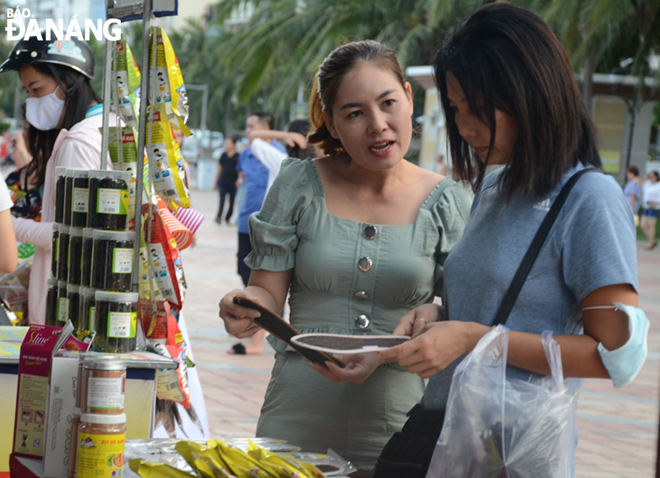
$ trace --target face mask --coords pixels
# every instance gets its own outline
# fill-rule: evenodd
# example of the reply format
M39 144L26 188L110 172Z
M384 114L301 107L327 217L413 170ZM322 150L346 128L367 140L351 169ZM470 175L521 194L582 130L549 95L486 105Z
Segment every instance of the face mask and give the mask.
M56 128L58 124L64 108L65 101L57 97L56 93L58 86L54 92L48 95L38 98L26 98L26 120L33 126L39 130L46 131Z

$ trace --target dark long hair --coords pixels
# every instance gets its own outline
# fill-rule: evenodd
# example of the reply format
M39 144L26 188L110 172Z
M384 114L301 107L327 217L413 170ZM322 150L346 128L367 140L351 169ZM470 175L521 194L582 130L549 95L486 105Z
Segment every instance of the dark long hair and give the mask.
M332 117L332 111L339 87L344 76L361 62L369 62L391 72L405 89L405 81L403 73L394 51L373 40L365 40L345 44L332 51L324 60L319 68L315 78L309 102L309 115L312 127L308 137L308 142L316 147L325 154L330 156L343 154L345 150L340 140L332 137L323 118L322 112L325 111L328 116Z
M49 76L61 83L60 88L67 94L66 109L61 127L46 131L42 131L30 125L27 132L27 148L33 158L27 167L26 176L32 179L31 184L40 187L45 182L45 172L47 163L51 156L56 139L62 129L70 129L76 124L84 119L87 111L93 102L99 103L103 101L93 88L88 78L69 67L61 65L41 63L30 64L41 73ZM76 84L75 91L68 91Z
M436 81L447 120L449 143L456 175L462 179L470 180L476 177L475 187L480 186L489 159L481 161L473 155L467 142L460 136L448 98L446 80L448 74L453 75L460 83L472 112L490 126L490 151L493 147L496 133L495 110L499 109L514 118L519 131L508 166L501 178L505 198L509 200L514 193L543 196L553 190L567 170L580 162L600 168L601 163L596 144L595 128L573 76L573 71L567 55L558 39L540 18L528 10L505 3L495 3L479 8L463 21L437 54L433 63Z

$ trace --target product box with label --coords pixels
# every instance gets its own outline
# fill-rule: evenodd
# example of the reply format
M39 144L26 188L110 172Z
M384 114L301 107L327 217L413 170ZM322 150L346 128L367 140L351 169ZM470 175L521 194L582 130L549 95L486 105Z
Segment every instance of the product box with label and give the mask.
M31 325L20 348L18 388L16 402L13 451L16 455L39 458L43 457L50 370L53 356L70 334L72 327L67 327L63 329L59 327L40 325Z

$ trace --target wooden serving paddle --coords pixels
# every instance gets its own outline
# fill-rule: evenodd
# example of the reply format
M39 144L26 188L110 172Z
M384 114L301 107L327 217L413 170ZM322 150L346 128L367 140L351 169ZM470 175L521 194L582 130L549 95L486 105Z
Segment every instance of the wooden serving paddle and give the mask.
M233 303L260 311L261 316L253 319L258 325L289 345L307 360L324 364L326 361L330 361L341 367L345 365L342 361L331 355L326 353L301 347L291 341L291 338L299 334L299 332L277 314L253 300L243 297L234 297Z

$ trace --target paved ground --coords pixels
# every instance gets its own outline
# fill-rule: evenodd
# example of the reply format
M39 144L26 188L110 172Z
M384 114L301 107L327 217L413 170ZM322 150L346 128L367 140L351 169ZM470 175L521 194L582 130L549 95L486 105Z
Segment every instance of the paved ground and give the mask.
M212 436L219 438L247 437L254 436L256 423L273 362L273 351L268 347L264 356L227 356L226 351L236 340L227 335L218 316L218 300L229 290L242 286L236 271L236 227L216 224L213 220L217 206L217 192L194 191L192 205L207 217L197 234L197 246L183 252L184 267L189 286L185 307L185 314L205 396ZM646 312L651 322L649 355L646 365L634 383L623 390L615 389L607 380L586 380L579 402L578 425L580 433L575 476L579 478L639 478L654 477L658 423L660 371L660 250L645 251L639 242L638 253L640 288L640 305Z

